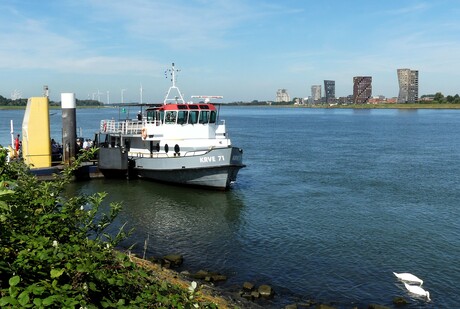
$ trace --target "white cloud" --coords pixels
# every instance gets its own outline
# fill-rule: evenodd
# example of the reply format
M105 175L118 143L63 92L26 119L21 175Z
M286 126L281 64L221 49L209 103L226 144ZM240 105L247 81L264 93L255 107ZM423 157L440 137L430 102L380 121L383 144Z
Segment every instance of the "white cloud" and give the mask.
M178 49L187 49L200 47L217 48L231 44L226 41L226 34L241 21L247 18L244 8L236 2L218 1L175 1L169 2L140 0L128 1L107 1L93 1L91 13L94 18L102 22L111 22L115 20L119 21L125 32L124 34L149 43L154 42Z

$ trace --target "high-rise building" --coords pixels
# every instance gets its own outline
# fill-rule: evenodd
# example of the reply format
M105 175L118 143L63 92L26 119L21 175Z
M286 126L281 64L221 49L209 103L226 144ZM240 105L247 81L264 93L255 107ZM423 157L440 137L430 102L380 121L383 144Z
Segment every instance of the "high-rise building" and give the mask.
M353 77L353 103L356 104L367 104L369 100L372 96L372 77L370 76L355 76L357 77Z
M325 95L326 103L335 103L335 81L329 80L324 80Z
M278 89L276 96L276 102L291 102L290 97L286 89Z
M320 102L321 98L321 85L312 85L311 88L311 97L312 103L315 103Z
M417 102L419 98L418 95L418 85L419 81L418 76L418 70L413 70L405 68L406 69L397 69L398 80L399 84L399 88L398 103L412 103Z

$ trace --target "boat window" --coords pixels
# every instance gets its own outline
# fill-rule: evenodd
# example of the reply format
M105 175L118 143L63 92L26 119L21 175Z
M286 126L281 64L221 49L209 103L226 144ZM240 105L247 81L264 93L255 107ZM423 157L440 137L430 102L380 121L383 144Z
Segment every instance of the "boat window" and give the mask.
M178 116L177 123L179 124L183 124L187 123L188 113L188 111L178 111Z
M204 124L209 122L209 111L200 111L199 123Z
M189 114L189 118L188 123L192 124L196 124L198 121L198 113L200 112L196 111L190 111Z
M200 109L209 109L209 106L207 105L200 105Z
M198 105L192 105L192 104L188 106L190 110L191 109L198 109Z
M186 105L177 105L178 109L188 109L188 106Z
M158 123L162 121L163 118L162 117L163 115L159 112L161 111L156 110L155 113L155 119L154 119L158 126Z
M116 147L120 147L120 138L117 136L110 136L110 147L114 148Z
M147 111L147 122L153 122L154 120L155 111Z
M165 123L170 124L176 123L176 119L177 113L176 111L166 111Z
M217 116L217 112L215 111L211 111L210 120L209 122L212 123L216 123Z
M160 119L158 119L162 122L160 123L164 123L164 119L165 113L162 109L160 112Z

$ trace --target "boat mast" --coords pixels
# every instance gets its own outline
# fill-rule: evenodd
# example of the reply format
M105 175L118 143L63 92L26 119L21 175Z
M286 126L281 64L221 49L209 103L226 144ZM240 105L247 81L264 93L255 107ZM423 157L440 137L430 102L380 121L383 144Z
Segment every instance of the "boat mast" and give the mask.
M166 78L168 78L168 71L171 76L171 78L172 86L170 87L164 100L164 105L168 104L168 101L173 101L171 102L179 103L179 101L183 104L185 104L185 101L178 87L176 87L176 72L177 72L181 71L179 69L175 69L174 63L172 63L172 68L165 71ZM173 89L177 92L178 96L177 94L174 98L169 98L170 94Z

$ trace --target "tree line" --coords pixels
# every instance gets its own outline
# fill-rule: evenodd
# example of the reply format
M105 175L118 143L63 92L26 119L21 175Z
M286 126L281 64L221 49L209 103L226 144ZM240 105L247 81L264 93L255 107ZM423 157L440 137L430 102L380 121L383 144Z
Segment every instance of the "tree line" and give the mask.
M0 95L0 106L25 106L27 105L28 99L24 98L14 100L6 98ZM96 100L82 100L76 99L76 105L79 106L99 106L103 105L103 103ZM60 106L62 102L50 101L50 106Z
M441 103L445 103L456 104L460 103L460 98L459 94L453 95L455 96L449 95L445 96L440 92L435 93L437 94L431 95L423 95L422 94L421 99L426 98L433 98L433 102Z

